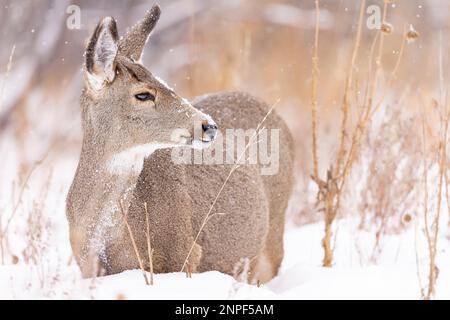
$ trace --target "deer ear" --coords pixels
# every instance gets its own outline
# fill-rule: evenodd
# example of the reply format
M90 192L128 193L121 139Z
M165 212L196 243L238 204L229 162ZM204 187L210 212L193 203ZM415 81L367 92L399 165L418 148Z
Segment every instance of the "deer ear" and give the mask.
M143 19L136 23L119 42L119 50L122 55L131 59L134 61L140 61L143 51L145 45L149 37L151 32L159 19L161 13L161 9L158 5L154 5L151 10L147 11Z
M106 17L100 21L89 41L85 55L85 61L86 81L90 87L96 90L100 90L106 83L110 83L114 80L115 74L115 61L118 51L118 34L115 20L111 17Z

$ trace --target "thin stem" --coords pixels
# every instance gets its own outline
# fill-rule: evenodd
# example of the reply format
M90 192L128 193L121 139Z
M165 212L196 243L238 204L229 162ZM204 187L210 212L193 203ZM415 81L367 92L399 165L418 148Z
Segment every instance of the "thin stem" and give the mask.
M144 202L144 205L146 217L146 230L147 246L149 263L150 273L150 284L153 285L153 273L154 275L153 268L153 250L151 246L150 232L149 221L149 216L148 211L147 202Z
M317 107L318 105L317 92L319 71L318 62L319 31L319 21L320 15L319 0L315 0L315 7L316 17L315 32L313 53L312 62L312 79L311 102L312 128L312 147L313 169L313 175L314 179L318 179L318 165L317 142Z
M125 213L123 206L123 202L121 199L119 202L124 222L125 222L135 253L136 256L141 270L142 270L144 279L147 286L148 285L150 284L145 270L143 264L142 260L140 256L131 228L127 220L127 213Z
M337 164L335 170L337 176L340 171L345 155L345 141L347 137L347 128L348 116L350 105L349 96L353 78L353 71L355 67L356 60L361 39L361 33L364 15L365 5L366 0L363 0L361 3L359 16L358 27L353 50L345 86L342 109L342 114L341 133Z

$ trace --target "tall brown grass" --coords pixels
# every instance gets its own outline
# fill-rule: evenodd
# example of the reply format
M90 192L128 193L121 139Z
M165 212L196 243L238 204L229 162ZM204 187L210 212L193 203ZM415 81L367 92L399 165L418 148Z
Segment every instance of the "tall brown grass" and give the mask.
M436 259L438 247L438 240L440 225L440 220L443 200L445 196L447 205L450 207L448 193L447 169L448 157L447 150L449 122L450 122L450 109L448 105L448 88L444 83L444 77L442 51L442 33L440 35L438 58L440 93L440 98L437 102L435 110L438 114L439 124L436 155L434 160L439 169L438 174L436 203L434 212L430 212L428 205L428 192L424 193L424 200L425 206L424 215L425 233L428 244L429 267L428 268L428 283L426 289L422 288L422 296L428 300L434 297L435 293L436 282L439 274L439 269L436 263ZM428 187L428 178L426 168L424 174L424 180L426 191ZM424 145L424 149L426 149L426 141L423 137ZM446 190L444 196L444 182Z
M317 99L319 71L318 55L319 33L319 1L315 1L316 9L316 23L312 62L311 110L312 118L312 178L318 188L317 203L324 214L325 233L322 242L324 251L323 266L330 267L333 263L332 232L334 220L349 206L349 199L345 199L346 188L353 170L359 175L367 169L367 179L359 182L360 186L351 185L347 188L361 190L359 201L353 197L350 201L355 202L360 215L360 228L374 229L375 242L371 259L374 263L382 250L381 241L383 234L391 232L400 232L409 224L413 215L418 217L417 209L422 205L418 202L419 193L424 191L424 231L428 245L428 259L429 263L427 286L422 288L422 296L426 299L432 298L435 293L436 282L439 272L436 262L442 206L445 202L449 213L450 209L448 193L447 143L450 114L447 102L447 92L443 74L442 43L439 47L438 72L436 72L440 89L440 102L428 97L424 100L433 101L432 106L418 112L411 109L406 117L403 106L419 97L411 98L412 92L405 86L396 97L392 87L398 79L399 72L406 45L417 40L419 34L411 25L409 30L404 26L397 58L391 72L387 76L383 62L385 37L392 33L392 25L387 22L388 1L384 1L381 27L374 38L370 49L364 94L362 102L350 97L357 96L354 91L359 89L359 83L353 83L353 73L357 68L356 62L361 41L361 33L362 19L366 3L362 1L352 54L344 88L339 139L335 142L338 152L335 160L331 160L322 179L319 164L317 123L320 112ZM431 166L438 166L438 176L435 187L429 184L428 171ZM430 188L436 192L434 211L429 210L429 192ZM436 118L439 124L437 130L427 130ZM378 120L378 124L373 123L378 111L383 114ZM349 121L352 115L356 115L356 119L349 129ZM433 141L432 145L427 145L427 136ZM423 161L423 171L417 169ZM422 178L425 187L420 188ZM423 140L422 147L416 143ZM415 130L422 125L422 131ZM386 101L388 95L392 96Z
M405 44L408 40L416 39L418 35L411 28L409 32L404 29L397 58L393 68L389 75L384 87L380 85L381 76L386 77L383 65L384 43L385 37L392 32L392 27L386 20L389 1L384 1L381 25L370 47L366 79L363 96L361 100L355 92L360 90L360 84L354 81L354 71L358 69L357 60L361 43L361 37L366 1L361 1L358 21L354 43L343 91L340 132L339 139L336 143L338 152L336 158L329 163L324 178L320 177L318 166L317 138L317 91L319 72L318 73L319 14L320 10L319 1L316 1L316 20L315 37L312 61L313 70L312 93L312 147L313 169L312 178L318 188L317 204L324 213L325 233L322 243L324 251L323 266L330 267L333 263L332 233L333 223L342 210L342 200L347 188L348 178L358 161L364 148L364 142L372 129L372 121L376 113L385 102L386 96L396 78L404 54ZM387 219L397 209L394 204L400 199L405 199L413 194L416 181L409 181L402 185L403 180L398 183L403 187L398 193L392 193L385 183L391 183L397 171L397 166L386 167L384 171L378 169L383 165L382 152L369 158L372 163L370 167L372 171L363 194L364 198L359 207L362 216L361 227L365 224L366 214L368 210L376 212L375 217L379 218L376 234L376 242L372 258L375 259L379 245L380 237L387 229ZM385 123L375 134L382 134L393 127L401 117L399 109L391 115L391 120ZM400 146L402 151L411 145L405 130L397 138L405 141ZM403 217L409 207L405 206L403 210L395 213ZM377 196L373 205L368 203L369 196ZM376 192L369 191L376 183L378 186ZM408 176L412 172L403 172L402 179ZM390 154L386 161L393 161L394 155ZM355 119L353 124L349 126L352 114ZM386 140L378 140L378 148ZM387 138L392 138L393 130ZM396 143L395 139L390 139L391 143ZM389 113L387 107L383 111Z

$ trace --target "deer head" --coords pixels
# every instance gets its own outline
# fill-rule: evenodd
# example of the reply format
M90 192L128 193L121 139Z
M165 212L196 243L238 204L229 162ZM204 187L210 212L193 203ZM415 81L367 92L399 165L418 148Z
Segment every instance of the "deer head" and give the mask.
M119 39L115 20L111 16L101 20L90 39L85 55L85 66L84 70L85 88L82 95L82 107L84 134L84 143L88 143L99 150L107 162L110 170L139 169L141 165L134 165L157 149L180 146L190 146L196 148L207 147L214 139L218 128L209 116L196 109L186 100L179 96L163 81L146 69L140 62L144 47L160 16L160 7L156 4L123 38Z

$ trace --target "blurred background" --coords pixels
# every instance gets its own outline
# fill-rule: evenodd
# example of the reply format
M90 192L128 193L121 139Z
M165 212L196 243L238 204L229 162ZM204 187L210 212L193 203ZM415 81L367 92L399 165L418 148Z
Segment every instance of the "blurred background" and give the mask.
M296 144L296 191L288 213L295 223L311 222L321 218L315 209L315 187L311 180L311 64L315 21L314 1L286 0L159 0L162 16L147 45L143 62L148 69L167 81L181 95L189 99L205 93L223 90L248 91L271 104L280 100L276 108L291 128ZM82 78L83 55L86 41L102 16L115 16L121 35L154 4L152 0L100 1L0 0L0 150L2 167L0 171L1 195L0 211L7 212L3 217L3 225L12 211L19 195L27 190L37 168L50 167L62 162L66 177L58 176L61 181L60 196L64 197L74 172L81 144L79 97L83 85ZM397 162L402 152L416 152L421 118L414 118L414 111L439 99L439 47L443 66L448 66L450 0L400 0L388 2L387 20L393 29L384 38L382 79L387 79L397 61L405 31L413 27L420 35L416 41L406 44L395 81L380 81L382 90L376 95L386 97L379 112L387 138L378 131L366 138L372 141L367 152L376 150L382 158L380 150L387 152L395 142L408 136L412 142L396 149L383 160L387 166ZM320 5L319 66L319 168L323 176L336 156L342 99L357 27L360 2L351 0L321 0ZM372 13L365 10L360 45L355 68L355 87L352 92L355 108L360 107L358 97L368 81L371 47L378 31L366 25ZM79 8L79 29L68 26L74 17L73 4ZM374 5L382 10L383 0L367 1L366 7ZM378 182L383 185L392 183L396 173ZM62 205L55 214L64 215Z

